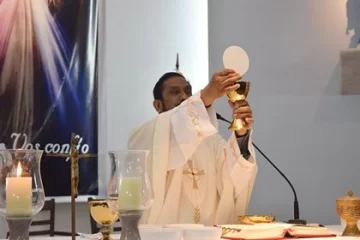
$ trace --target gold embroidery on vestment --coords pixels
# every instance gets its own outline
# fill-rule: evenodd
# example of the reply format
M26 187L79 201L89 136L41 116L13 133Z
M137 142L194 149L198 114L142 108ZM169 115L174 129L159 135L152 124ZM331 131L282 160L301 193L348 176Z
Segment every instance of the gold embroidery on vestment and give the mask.
M196 129L198 137L202 137L203 135L202 131L201 130L200 123L200 119L194 108L195 108L192 102L190 100L187 104L187 110L188 116L189 116L193 126Z
M193 215L194 223L196 223L196 224L200 222L200 215L201 217L200 212L200 208L199 207L195 207L194 212L194 217Z

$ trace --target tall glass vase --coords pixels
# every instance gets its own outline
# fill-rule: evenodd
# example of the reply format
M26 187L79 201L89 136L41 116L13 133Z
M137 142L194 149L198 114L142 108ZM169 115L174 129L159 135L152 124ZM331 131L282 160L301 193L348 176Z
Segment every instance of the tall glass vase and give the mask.
M128 151L110 151L109 155L111 162L111 175L108 187L108 204L110 208L118 212L122 228L120 240L141 240L138 225L144 211L151 207L153 200L153 192L150 180L147 160L149 151L141 150L130 150Z
M0 176L0 215L6 219L9 227L9 240L25 240L29 239L29 228L32 221L33 217L39 213L45 204L45 197L40 170L40 164L43 151L39 150L11 149L4 150L0 150L0 167L1 171Z

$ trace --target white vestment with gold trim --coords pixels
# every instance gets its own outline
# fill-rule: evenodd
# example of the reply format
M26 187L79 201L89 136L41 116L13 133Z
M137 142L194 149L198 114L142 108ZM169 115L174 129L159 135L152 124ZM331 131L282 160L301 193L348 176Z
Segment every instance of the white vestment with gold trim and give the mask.
M177 107L158 116L135 130L131 135L128 142L128 148L134 150L150 150L149 162L150 174L154 195L154 202L152 206L143 216L142 223L153 224L192 223L199 223L207 225L232 223L236 222L236 216L246 214L257 172L257 166L253 147L251 143L251 134L249 140L249 149L251 156L247 161L242 156L234 133L227 142L218 134L217 122L215 112L211 107L206 109L200 97L199 92Z

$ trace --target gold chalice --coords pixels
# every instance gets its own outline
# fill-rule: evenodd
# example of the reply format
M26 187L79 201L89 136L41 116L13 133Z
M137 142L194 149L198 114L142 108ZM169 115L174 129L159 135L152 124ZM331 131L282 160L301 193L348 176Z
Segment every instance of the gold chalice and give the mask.
M239 81L236 83L240 85L240 87L239 88L233 91L227 93L227 95L229 99L235 106L235 108L241 107L243 102L245 101L248 95L250 87L250 82L248 81ZM240 130L244 128L249 128L248 124L246 123L244 119L233 119L233 120L230 126L229 125L229 130L233 130L235 131Z
M336 200L336 204L337 212L340 218L344 219L346 222L346 227L343 232L341 236L360 236L360 232L357 226L357 223L360 219L360 199L359 197L355 197L353 191L349 190L347 194L347 196L339 198Z
M102 235L102 240L111 240L110 234L111 235L113 231L113 224L117 221L119 216L117 212L111 210L108 205L106 200L94 199L90 200L89 200L88 204L90 211L91 216L100 226L101 224L100 231Z
M238 73L243 77L247 72L249 68L249 58L245 50L238 46L230 46L223 52L223 64L225 68L233 70ZM241 107L246 99L249 91L250 85L250 81L240 81L236 82L241 86L237 90L226 93L229 99L235 106L235 108ZM233 120L229 127L229 130L238 130L250 128L243 119L233 119Z

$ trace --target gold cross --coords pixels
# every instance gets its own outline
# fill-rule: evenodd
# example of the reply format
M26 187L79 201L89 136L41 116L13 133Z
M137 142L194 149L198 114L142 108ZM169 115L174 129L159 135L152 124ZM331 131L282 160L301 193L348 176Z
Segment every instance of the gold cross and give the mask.
M205 175L204 170L196 169L193 168L192 160L189 160L188 163L189 169L183 171L183 174L192 175L190 176L193 180L193 189L198 189L198 186L197 182L199 179L201 175ZM198 177L197 179L195 178Z
M71 166L71 192L73 197L74 195L74 198L77 198L78 194L79 174L79 159L84 158L89 158L98 156L95 154L79 154L79 150L77 148L78 143L80 138L76 137L75 133L72 133L71 138L70 153L68 154L47 154L47 156L59 157L63 157L70 158Z
M79 159L84 158L96 157L98 155L92 154L79 154L79 149L78 151L77 146L79 142L79 138L77 137L76 137L75 133L71 133L71 137L70 154L47 154L47 156L59 157L63 157L70 158L71 164L71 234L72 240L76 240L76 220L75 199L76 199L78 195L79 173Z

